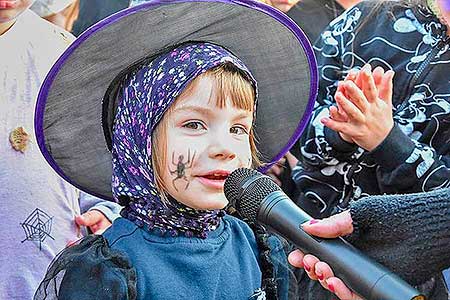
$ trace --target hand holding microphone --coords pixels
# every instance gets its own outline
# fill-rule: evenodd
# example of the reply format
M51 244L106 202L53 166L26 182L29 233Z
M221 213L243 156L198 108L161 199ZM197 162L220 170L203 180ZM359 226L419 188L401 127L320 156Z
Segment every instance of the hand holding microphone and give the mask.
M256 171L248 169L238 169L231 174L226 181L224 190L227 198L240 214L251 222L259 222L270 227L275 231L290 241L305 253L310 253L327 262L335 272L337 277L342 278L346 285L367 300L419 300L426 299L420 293L394 274L376 262L370 259L341 238L325 239L312 236L303 231L300 225L311 220L311 217L293 203L270 178Z
M306 272L311 279L316 280L321 284L323 288L332 292L340 299L345 300L362 300L362 298L346 286L340 278L335 277L334 273L330 266L325 262L321 261L316 257L310 254L306 255L299 250L294 250L289 254L288 259L289 263L295 267L304 268ZM302 225L304 231L315 236L326 238L333 238L347 235L353 233L353 222L352 217L349 211L345 211L321 220L313 220Z

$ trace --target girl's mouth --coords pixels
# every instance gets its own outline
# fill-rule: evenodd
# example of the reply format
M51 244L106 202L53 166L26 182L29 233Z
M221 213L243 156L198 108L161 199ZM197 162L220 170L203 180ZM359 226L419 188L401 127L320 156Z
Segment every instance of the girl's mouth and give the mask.
M207 174L209 175L201 176L210 180L225 180L228 176L229 175L219 174Z
M223 188L225 181L229 174L229 172L225 171L216 171L212 172L209 172L206 174L198 176L197 177L202 184L208 187L215 189L223 189Z

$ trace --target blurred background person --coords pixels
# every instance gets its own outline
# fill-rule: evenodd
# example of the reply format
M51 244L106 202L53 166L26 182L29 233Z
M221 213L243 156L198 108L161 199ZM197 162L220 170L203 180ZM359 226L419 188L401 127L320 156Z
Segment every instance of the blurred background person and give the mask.
M285 13L295 21L302 29L308 37L311 42L312 43L316 41L322 31L329 23L347 9L361 2L363 0L262 0L260 1L274 7Z
M443 9L446 0L405 0L401 1L365 1L350 9L331 22L314 45L320 72L319 94L311 121L301 139L301 160L293 170L293 178L301 192L297 204L316 218L323 218L347 209L350 203L371 195L384 194L403 194L428 191L450 186L450 150L449 146L450 88L447 78L450 59L447 19ZM365 87L371 80L377 82L384 72L395 72L392 93L373 95ZM438 275L419 289L430 297L437 299L446 299L447 293ZM330 299L333 295L320 295L321 291L311 287L310 299ZM342 91L341 87L348 88L360 96L361 101L350 101L351 95ZM347 80L355 70L364 75L355 80Z
M74 24L72 32L75 36L79 36L83 31L97 22L103 19L112 14L128 7L129 3L129 0L79 0L79 16Z
M36 0L33 4L30 9L40 16L53 24L57 25L76 36L80 35L85 30L94 24L112 14L128 7L129 3L129 0Z
M59 26L69 32L72 31L73 25L77 18L79 13L79 8L80 0L36 0L31 7L32 12L33 11L41 17L49 21L54 24Z
M0 299L31 299L50 262L67 244L82 237L83 230L79 226L88 226L92 232L98 233L108 227L121 209L117 204L101 200L80 192L54 172L42 155L37 144L34 131L34 115L38 92L41 84L50 68L59 56L69 45L74 38L71 34L41 18L28 9L32 4L32 0L0 1L0 106L0 191L2 203L0 207L0 215L2 219L0 248L2 252L0 259L2 270L0 274Z
M362 1L362 0L290 0L286 1L278 0L263 0L261 1L272 6L284 12L295 21L307 36L311 43L314 43L319 37L321 33L328 25L331 21L348 9ZM268 175L276 182L291 199L297 199L300 193L291 177L291 171L301 156L300 151L300 144L298 141L292 148L288 154L268 171Z
M363 0L300 0L286 12L302 29L313 44L317 40L321 33L331 21L344 12L344 11L361 2Z

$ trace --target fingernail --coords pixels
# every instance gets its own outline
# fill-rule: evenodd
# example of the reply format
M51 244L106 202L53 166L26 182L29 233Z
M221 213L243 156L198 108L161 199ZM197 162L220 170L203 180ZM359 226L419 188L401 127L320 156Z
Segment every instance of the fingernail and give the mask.
M324 275L321 273L316 271L316 274L319 280L323 280L324 279Z
M328 289L332 292L334 293L335 292L335 288L334 288L333 284L329 283L327 283Z
M318 222L320 221L313 219L309 221L309 225L314 225L312 224L320 223Z
M311 267L307 264L304 262L303 263L304 269L308 272L312 271L311 270Z
M294 262L295 265L299 267L304 267L303 260L301 259L295 259Z

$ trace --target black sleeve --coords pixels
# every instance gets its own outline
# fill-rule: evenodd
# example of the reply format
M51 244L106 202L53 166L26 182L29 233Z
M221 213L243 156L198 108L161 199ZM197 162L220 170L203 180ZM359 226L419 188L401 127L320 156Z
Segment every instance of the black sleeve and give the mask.
M450 148L447 141L450 128L449 117L440 118L434 117L428 122L423 123L422 137L429 136L424 139L430 142L421 143L412 139L403 132L397 124L396 124L384 141L375 149L370 153L378 164L377 176L381 192L390 194L399 193L425 192L444 187L449 187L450 183ZM430 135L438 137L434 139L434 148L429 145L433 139Z
M423 283L439 272L450 266L450 189L443 189L430 192L400 195L372 196L350 203L350 211L354 222L355 232L346 238L355 246L395 272L411 284L416 285Z
M35 294L34 299L85 300L97 299L108 300L132 300L136 299L136 274L135 270L131 265L127 257L123 253L111 249L102 235L92 235L85 238L78 244L65 249L54 259L38 289Z

